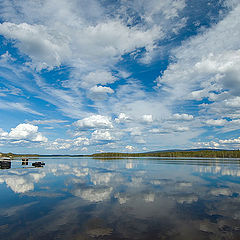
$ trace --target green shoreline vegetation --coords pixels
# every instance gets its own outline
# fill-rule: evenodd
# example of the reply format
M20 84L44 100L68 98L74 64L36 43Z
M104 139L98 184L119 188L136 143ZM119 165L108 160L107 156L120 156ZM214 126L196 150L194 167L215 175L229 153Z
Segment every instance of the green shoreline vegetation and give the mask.
M28 154L22 154L4 153L0 153L0 157L19 158L23 158L27 157L31 158L42 157L84 157L103 158L117 158L138 157L158 157L179 158L185 157L188 158L198 158L196 157L205 158L240 158L240 150L196 150L190 151L192 150L188 150L184 151L163 151L159 152L137 153L121 153L113 152L101 153L97 153L90 155L50 155Z
M181 157L192 158L198 157L205 158L240 158L240 151L238 150L222 150L218 151L210 150L202 150L198 151L166 151L160 152L140 153L102 153L92 154L91 156L95 158L101 158L110 157L114 158L125 157L162 157L177 158Z

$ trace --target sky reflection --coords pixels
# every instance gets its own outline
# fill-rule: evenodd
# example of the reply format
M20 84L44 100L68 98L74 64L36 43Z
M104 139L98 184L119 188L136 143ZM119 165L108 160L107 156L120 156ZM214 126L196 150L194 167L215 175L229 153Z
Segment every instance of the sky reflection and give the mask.
M20 163L12 161L12 169L1 170L0 181L0 188L1 192L0 199L1 208L0 221L0 239L150 239L239 239L240 235L240 173L239 163L232 161L228 162L204 161L194 160L194 164L179 160L175 165L176 160L138 159L127 159L106 161L87 158L82 159L64 158L60 159L44 159L46 165L42 168L20 168Z

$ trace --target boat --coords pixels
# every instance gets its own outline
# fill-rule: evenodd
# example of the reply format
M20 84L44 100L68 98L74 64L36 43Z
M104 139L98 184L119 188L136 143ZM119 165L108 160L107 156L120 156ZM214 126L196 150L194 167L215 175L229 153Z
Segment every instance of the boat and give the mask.
M45 166L45 163L43 162L35 162L31 164L33 165L31 166L38 167L43 167L44 164Z

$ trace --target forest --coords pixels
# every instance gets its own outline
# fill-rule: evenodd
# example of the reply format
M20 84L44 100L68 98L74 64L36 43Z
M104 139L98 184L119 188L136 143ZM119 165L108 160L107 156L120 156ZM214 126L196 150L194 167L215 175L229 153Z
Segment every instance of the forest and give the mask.
M109 157L113 158L130 157L164 157L177 158L181 157L192 158L196 157L207 158L240 158L240 150L217 150L219 151L211 150L198 150L200 151L194 150L196 151L165 151L159 152L139 153L113 153L115 152L107 153L100 153L92 154L91 156L95 158L100 158Z

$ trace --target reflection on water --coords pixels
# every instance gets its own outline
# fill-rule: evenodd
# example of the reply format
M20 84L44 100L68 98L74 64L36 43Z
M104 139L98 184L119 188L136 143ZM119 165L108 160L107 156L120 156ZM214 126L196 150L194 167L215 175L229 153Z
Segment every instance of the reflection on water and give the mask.
M10 169L11 167L11 161L0 161L0 169Z
M12 163L11 165L12 161L14 161L14 163L20 162L18 161L20 160L0 160L0 169L10 169L12 165ZM44 162L34 162L36 161L32 162L32 166L36 168L42 167L46 165L45 164ZM23 166L28 166L28 164L29 160L27 159L22 159L21 164Z
M230 160L223 161L219 160L202 160L126 159L105 161L88 158L53 158L51 159L44 159L46 166L38 168L32 167L32 162L12 161L9 168L1 163L0 180L0 239L68 239L72 240L97 239L209 239L240 239L240 167L238 161Z

